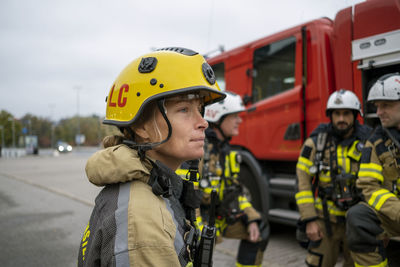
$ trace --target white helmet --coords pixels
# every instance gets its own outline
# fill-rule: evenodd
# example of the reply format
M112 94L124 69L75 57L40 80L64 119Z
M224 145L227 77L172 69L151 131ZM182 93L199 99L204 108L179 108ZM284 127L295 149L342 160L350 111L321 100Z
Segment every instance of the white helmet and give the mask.
M368 95L368 101L385 100L393 101L400 100L400 77L399 73L390 73L392 74L387 74L379 78L371 88Z
M330 111L336 109L349 109L354 110L360 113L361 117L363 115L361 109L361 105L359 100L357 96L352 92L344 89L340 89L339 91L335 91L335 92L331 94L328 100L326 108L326 115L328 116L330 115Z
M205 112L204 119L210 122L214 123L218 122L221 118L227 115L244 111L245 109L243 102L240 96L234 93L227 91L225 91L226 95L225 99L219 102L209 105L205 107Z

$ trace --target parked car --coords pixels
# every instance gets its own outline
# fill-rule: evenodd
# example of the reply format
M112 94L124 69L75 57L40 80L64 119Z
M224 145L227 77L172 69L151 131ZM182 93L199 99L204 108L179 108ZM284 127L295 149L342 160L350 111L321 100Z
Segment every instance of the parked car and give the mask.
M72 146L68 144L69 143L63 141L59 141L58 143L57 141L57 145L56 147L58 151L64 153L71 152L72 150Z

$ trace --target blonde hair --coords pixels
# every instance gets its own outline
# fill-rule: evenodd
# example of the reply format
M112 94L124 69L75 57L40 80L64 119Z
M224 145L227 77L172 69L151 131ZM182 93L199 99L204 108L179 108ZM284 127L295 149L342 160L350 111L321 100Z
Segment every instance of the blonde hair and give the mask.
M107 136L103 139L102 143L104 148L105 148L122 144L126 140L133 140L138 143L143 143L144 141L139 136L135 134L135 128L137 128L149 121L152 120L154 129L158 137L159 141L161 141L162 135L159 127L156 120L156 110L157 112L156 102L151 102L145 107L142 113L138 118L134 125L127 126L131 128L131 131L126 128L120 128L121 134ZM135 135L133 137L131 133Z

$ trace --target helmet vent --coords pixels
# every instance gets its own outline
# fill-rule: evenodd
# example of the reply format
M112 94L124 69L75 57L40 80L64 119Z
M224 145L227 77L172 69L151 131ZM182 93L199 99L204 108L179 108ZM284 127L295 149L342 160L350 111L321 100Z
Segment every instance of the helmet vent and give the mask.
M142 58L140 63L138 69L140 73L148 73L152 72L155 68L157 64L157 59L154 57L145 57L147 58Z
M215 75L213 70L209 64L205 62L205 63L202 64L202 68L203 74L207 80L211 85L214 85L216 81Z
M198 53L192 50L184 48L178 47L165 47L167 48L162 48L155 50L158 51L170 51L179 53L185 55L189 56L193 56L197 54L199 54Z

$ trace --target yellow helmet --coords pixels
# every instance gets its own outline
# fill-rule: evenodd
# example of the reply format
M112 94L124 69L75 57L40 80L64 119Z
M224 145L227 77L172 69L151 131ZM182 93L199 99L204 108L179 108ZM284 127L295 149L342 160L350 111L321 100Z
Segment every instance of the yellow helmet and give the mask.
M123 70L114 83L111 88L107 98L106 116L103 123L121 127L130 125L134 123L143 111L144 107L151 101L167 97L178 94L193 92L199 93L204 99L204 104L210 104L222 100L225 96L217 84L213 70L201 55L191 50L183 48L172 47L161 49L138 58L133 61Z

